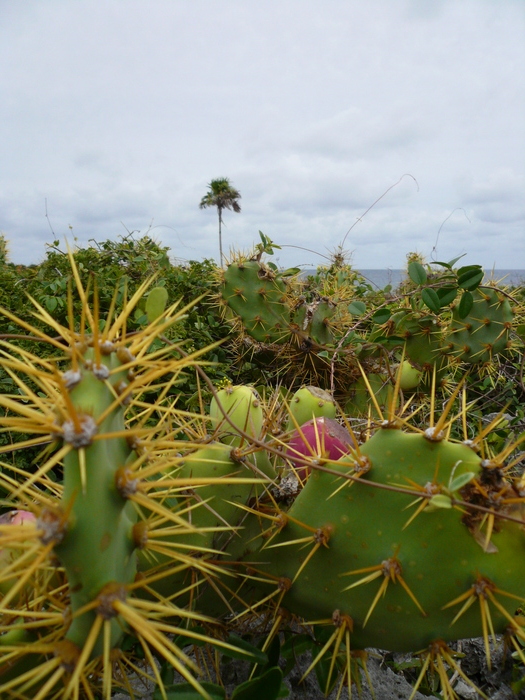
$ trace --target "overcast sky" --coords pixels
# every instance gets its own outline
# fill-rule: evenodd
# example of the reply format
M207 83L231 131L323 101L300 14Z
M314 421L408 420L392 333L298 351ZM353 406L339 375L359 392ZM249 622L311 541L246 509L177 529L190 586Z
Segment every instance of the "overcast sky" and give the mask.
M9 240L12 262L28 264L43 261L48 241L76 236L80 244L141 231L170 247L172 259L218 258L217 214L215 209L200 210L198 205L211 178L228 177L241 194L242 213L226 212L222 244L246 250L259 240L260 230L283 246L276 259L280 265L319 265L342 241L356 268L402 268L408 252L418 250L430 259L447 260L466 252L464 263L500 268L525 268L525 4L524 0L177 0L0 0L0 229ZM394 187L359 221L359 217L395 183Z

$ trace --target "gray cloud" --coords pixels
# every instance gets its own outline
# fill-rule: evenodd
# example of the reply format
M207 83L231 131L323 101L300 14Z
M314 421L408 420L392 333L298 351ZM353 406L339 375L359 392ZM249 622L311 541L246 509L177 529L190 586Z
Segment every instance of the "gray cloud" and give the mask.
M283 265L313 263L339 244L354 223L346 242L358 267L401 267L410 249L448 259L467 251L470 262L511 268L524 256L525 217L522 204L525 179L525 18L518 0L442 0L434 2L373 0L366 3L332 0L329 11L314 0L269 0L215 5L206 0L164 0L67 3L62 0L3 4L0 31L0 161L0 227L11 241L12 260L26 263L41 260L51 235L76 235L80 241L116 237L128 230L152 230L180 258L218 257L216 212L199 210L198 203L212 177L227 176L242 193L242 214L225 213L225 244L248 249L261 230L288 247L278 254ZM360 221L367 208L406 172L416 179L404 178Z

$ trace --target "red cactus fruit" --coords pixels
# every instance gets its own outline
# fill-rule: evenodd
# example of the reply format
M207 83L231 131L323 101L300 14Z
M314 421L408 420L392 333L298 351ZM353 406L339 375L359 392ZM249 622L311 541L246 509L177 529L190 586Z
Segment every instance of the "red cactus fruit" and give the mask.
M28 523L32 524L36 522L36 516L32 512L23 510L13 510L0 515L0 525L4 525L8 524L13 525L21 525L28 521Z
M5 573L8 569L24 550L21 547L23 536L17 541L7 537L7 541L11 542L11 546L0 547L0 597L7 594L17 579L16 572L6 576ZM0 515L0 526L12 525L19 526L24 526L35 525L36 519L35 515L29 511L21 510L13 510ZM0 536L2 533L2 528L0 528Z
M293 466L299 478L303 481L308 477L311 471L311 466L307 464L304 458L311 459L325 459L334 461L349 453L351 449L357 446L355 439L348 430L334 419L325 417L318 417L307 422L294 431L288 444L286 456Z

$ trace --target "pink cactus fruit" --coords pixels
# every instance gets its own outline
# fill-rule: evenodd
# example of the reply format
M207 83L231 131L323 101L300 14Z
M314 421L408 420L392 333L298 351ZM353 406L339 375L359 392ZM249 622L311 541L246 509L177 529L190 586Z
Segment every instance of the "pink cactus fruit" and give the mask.
M294 431L288 444L286 456L294 468L297 475L301 481L306 481L311 471L311 466L306 463L304 458L311 459L325 459L334 461L349 453L351 449L357 446L356 440L347 429L334 419L325 417L318 417L307 422Z
M6 595L16 580L17 576L16 572L9 573L10 567L23 550L20 547L23 537L10 537L7 526L33 526L36 522L36 516L31 512L23 510L13 510L0 515L0 543L3 539L6 546L0 548L0 595Z
M36 521L36 516L32 512L24 510L13 510L0 515L0 525L22 525L27 522L29 524L34 524Z

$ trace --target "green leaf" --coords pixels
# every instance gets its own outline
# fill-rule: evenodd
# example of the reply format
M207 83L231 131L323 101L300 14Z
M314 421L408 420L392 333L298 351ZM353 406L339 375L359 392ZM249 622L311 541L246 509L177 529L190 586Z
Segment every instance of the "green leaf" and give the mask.
M450 497L443 494L437 494L431 498L428 505L438 508L448 509L452 508L452 503Z
M321 689L325 695L329 695L337 680L338 672L337 663L333 669L332 666L332 661L331 657L322 657L317 663L315 667L315 671L318 682Z
M134 319L138 326L139 325L145 325L149 322L148 321L147 315L142 312L139 308L136 308L134 314Z
M459 475L453 479L449 485L449 491L456 491L460 489L472 480L475 476L475 472L466 472Z
M469 291L465 291L462 295L458 307L458 314L461 319L467 317L471 310L473 305L474 301L473 295Z
M259 234L261 241L262 251L272 256L274 252L273 248L281 250L281 246L276 244L267 236L260 231L259 230Z
M459 267L457 271L456 270L458 277L462 275L468 273L466 272L478 271L481 269L481 265L466 265L466 266Z
M447 285L436 290L437 295L438 295L441 307L447 306L452 303L455 299L457 295L458 291L456 286L451 286Z
M267 667L262 670L263 674L269 668L278 666L281 653L281 644L280 640L279 635L276 634L266 652L268 659Z
M48 311L51 313L56 310L56 309L58 305L58 299L55 297L47 297L45 301L45 305Z
M372 316L372 321L377 324L381 325L387 322L391 317L391 310L387 308L382 309L377 309Z
M366 312L366 306L364 302L360 301L353 301L348 305L348 310L351 314L355 316L359 316Z
M145 309L147 317L149 323L151 323L161 316L164 313L168 299L168 292L165 286L157 286L150 291L146 300Z
M202 700L203 696L189 683L174 684L176 685L165 686L166 695L169 700ZM220 686L213 683L205 682L201 682L200 685L208 694L211 700L225 700L226 696L224 689ZM154 691L153 700L162 700L163 696L158 688Z
M231 695L231 700L276 700L280 695L283 674L280 668L276 667L272 667L260 676L245 682L238 686Z
M434 289L430 288L426 288L422 290L421 296L423 301L428 308L435 313L439 313L441 306L440 298Z
M295 660L296 657L308 651L311 651L315 646L315 640L309 635L305 633L301 634L294 634L284 642L281 648L281 656L286 659L291 658Z
M408 273L411 280L415 283L421 285L426 283L427 279L427 274L425 268L418 262L414 261L409 263L408 268Z
M467 290L475 290L483 280L484 274L483 269L478 265L473 266L467 266L459 269L457 273L458 275L458 286Z
M466 255L466 253L464 253L452 259L448 264L449 267L453 267L456 262Z
M225 641L235 648L232 649L217 645L217 647L223 655L232 658L242 659L250 662L265 665L268 661L267 654L263 652L257 647L237 635L231 633Z

